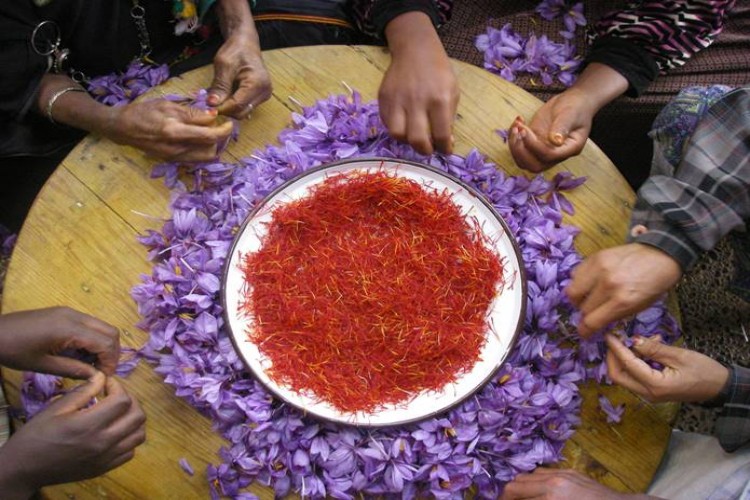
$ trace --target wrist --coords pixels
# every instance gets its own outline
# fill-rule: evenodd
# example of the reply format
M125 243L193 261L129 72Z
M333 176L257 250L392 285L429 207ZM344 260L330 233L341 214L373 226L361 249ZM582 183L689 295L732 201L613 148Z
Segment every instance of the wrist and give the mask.
M90 115L89 131L95 134L115 140L118 135L118 129L121 121L121 117L124 110L128 105L120 106L104 106L106 105L97 106L95 112Z
M701 404L707 407L716 407L721 406L729 399L732 383L733 369L724 366L717 363L717 365L721 367L709 374L711 375L710 379L712 396Z
M257 35L247 0L220 0L217 7L218 13L220 30L225 40L235 36L243 36L241 37L253 36L257 41Z
M574 84L565 92L571 92L580 95L589 108L592 109L594 114L607 104L626 92L629 85L627 79L614 69L606 65L599 63L590 63L579 76Z
M423 12L419 11L411 11L397 16L390 21L386 26L384 32L390 51L395 56L413 51L428 49L437 49L444 53L444 49L435 29L429 16Z

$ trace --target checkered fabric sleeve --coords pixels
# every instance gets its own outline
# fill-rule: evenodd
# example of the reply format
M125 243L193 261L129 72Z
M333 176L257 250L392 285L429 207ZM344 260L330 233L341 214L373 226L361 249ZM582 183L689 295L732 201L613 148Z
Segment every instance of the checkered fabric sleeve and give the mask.
M735 365L731 369L727 398L716 424L716 433L722 447L730 453L750 443L750 369Z
M750 86L727 93L707 110L684 146L682 158L672 173L667 171L660 175L652 175L640 189L632 217L633 225L642 224L649 230L645 233L632 239L637 242L657 247L671 256L687 271L693 265L701 253L712 249L725 235L734 230L745 230L745 222L750 216Z

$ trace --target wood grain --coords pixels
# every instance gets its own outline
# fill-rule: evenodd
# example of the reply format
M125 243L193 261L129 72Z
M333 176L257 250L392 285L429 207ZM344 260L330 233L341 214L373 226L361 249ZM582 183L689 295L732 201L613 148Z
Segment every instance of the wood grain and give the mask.
M123 329L123 343L134 347L146 342L147 335L135 326L140 317L128 292L150 268L145 250L135 239L147 229L159 229L168 214L169 193L161 181L149 178L153 160L132 148L119 146L103 138L87 137L63 162L40 194L21 233L8 272L3 300L3 313L64 304L99 317ZM143 404L148 416L148 438L133 461L101 478L48 488L43 492L47 498L208 498L208 486L203 472L207 463L218 463L217 451L223 442L204 417L181 401L150 367L143 364L123 383ZM585 471L620 491L642 491L652 478L667 444L674 407L652 408L619 388L586 386L581 427L565 449L566 460L562 465ZM374 98L390 57L382 48L337 46L285 49L263 54L274 83L273 97L242 124L240 141L230 146L224 159L232 162L274 142L279 131L290 123L290 113L327 95L346 92L344 83L360 91L366 101ZM508 126L517 114L529 119L541 103L521 89L478 68L455 61L462 92L455 132L457 154L466 154L476 147L510 175L519 175L506 146L494 131ZM569 221L583 230L575 243L583 255L622 242L634 194L604 154L590 141L581 155L544 174L549 178L562 169L589 177L586 184L569 195L577 211ZM189 92L209 85L212 68L204 68L172 80L152 93ZM600 391L608 394L615 403L625 402L627 409L623 423L612 428L598 409L596 399ZM5 369L6 384L12 401L18 403L19 374ZM179 458L187 458L197 472L189 477L178 465ZM274 496L265 487L255 485L251 489L265 499Z

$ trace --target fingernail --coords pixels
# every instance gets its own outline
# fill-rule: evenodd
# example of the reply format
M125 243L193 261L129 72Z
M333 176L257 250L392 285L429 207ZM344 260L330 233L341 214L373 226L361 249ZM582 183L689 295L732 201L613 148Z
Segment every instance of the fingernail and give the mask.
M640 346L644 343L644 339L640 336L635 336L632 338L634 346Z
M521 139L526 139L527 135L527 133L525 129L521 129L519 133Z
M647 233L649 229L644 226L644 225L639 224L632 227L630 233L632 237L636 237Z
M553 134L552 139L553 144L557 145L558 146L562 145L564 141L564 135L558 132Z
M517 120L521 123L525 123L524 119L519 115L520 116L517 116L516 120Z

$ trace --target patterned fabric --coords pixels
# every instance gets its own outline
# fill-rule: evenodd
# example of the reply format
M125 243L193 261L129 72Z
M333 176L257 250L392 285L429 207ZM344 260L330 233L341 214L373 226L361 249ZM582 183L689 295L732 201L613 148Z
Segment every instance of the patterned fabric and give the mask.
M667 0L645 0L632 3L629 8L612 12L599 20L595 26L595 38L611 35L634 42L652 56L661 72L683 65L692 56L710 45L723 29L726 15L734 6L736 0Z
M378 38L382 38L385 27L389 21L401 14L412 11L420 11L429 15L435 25L439 26L449 20L453 4L453 0L352 0L352 9L357 27L365 34Z
M207 11L215 2L215 0L175 0L172 7L176 22L175 25L175 34L180 35L187 32L188 33L194 32L200 25L200 21Z
M684 147L684 154L675 168L657 149L652 166L652 175L640 188L631 224L642 224L650 230L644 234L634 237L634 241L659 248L674 258L685 271L692 266L701 252L712 249L730 230L745 230L745 220L750 218L750 87L730 92L708 109Z
M726 86L713 86L709 87L689 87L679 93L656 117L649 135L655 144L655 149L675 169L682 155L684 142L694 131L698 122L708 109L725 94L733 89Z
M716 424L716 433L722 448L729 452L735 451L741 447L750 443L750 369L734 365L731 370L726 399L721 413Z

